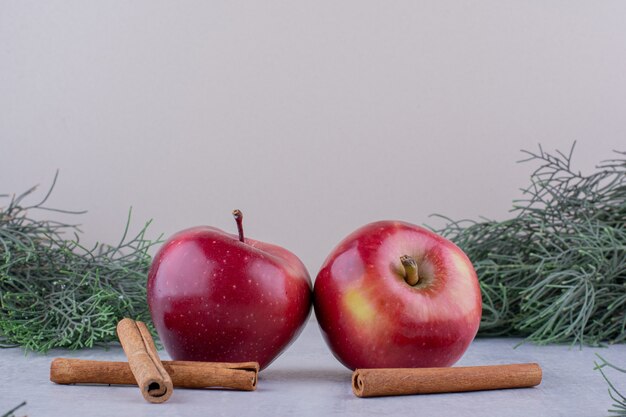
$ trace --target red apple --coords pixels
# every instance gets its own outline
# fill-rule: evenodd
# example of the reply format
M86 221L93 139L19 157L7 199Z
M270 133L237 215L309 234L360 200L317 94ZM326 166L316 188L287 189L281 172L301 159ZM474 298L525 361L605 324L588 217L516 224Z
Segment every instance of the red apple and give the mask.
M482 302L477 276L468 257L453 243L424 228L400 221L381 221L364 226L345 238L331 253L324 263L315 281L314 294L315 313L325 339L336 358L349 368L443 367L453 365L463 354L477 333L481 316Z
M148 279L148 302L153 322L166 350L174 360L230 362L257 361L262 369L267 367L300 333L310 312L312 298L311 281L305 266L294 254L278 246L243 237L241 212L235 209L234 214L238 224L239 236L230 234L216 228L205 226L191 228L175 234L160 249L153 260Z

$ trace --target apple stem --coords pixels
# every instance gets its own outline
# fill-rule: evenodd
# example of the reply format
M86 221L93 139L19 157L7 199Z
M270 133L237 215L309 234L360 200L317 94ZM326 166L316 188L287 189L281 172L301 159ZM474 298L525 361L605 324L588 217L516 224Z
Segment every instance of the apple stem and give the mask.
M243 214L239 209L235 209L232 213L236 221L237 226L238 230L239 240L243 243L245 243L244 239L243 226L242 221L243 223Z
M404 266L405 274L404 279L409 285L413 286L417 284L419 280L418 270L418 266L416 260L412 257L408 255L404 255L400 258L403 268Z

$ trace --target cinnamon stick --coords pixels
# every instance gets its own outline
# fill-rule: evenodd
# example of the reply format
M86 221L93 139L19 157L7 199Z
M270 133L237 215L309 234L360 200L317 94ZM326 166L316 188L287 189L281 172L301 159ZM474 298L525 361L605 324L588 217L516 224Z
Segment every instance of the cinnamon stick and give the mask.
M148 401L154 403L161 403L167 401L173 392L173 384L171 379L161 362L149 331L143 322L135 321L128 318L124 318L118 323L117 328L118 336L127 358L130 369L133 374L143 396Z
M542 377L541 367L535 363L522 364L442 368L411 368L389 369L358 369L354 371L352 378L352 386L354 394L359 397L367 397L420 394L456 392L531 387L540 384Z
M174 387L193 388L227 388L237 390L252 391L256 389L259 367L258 363L254 362L236 363L223 363L180 361L162 361L162 365L171 378ZM50 375L50 381L60 384L88 383L95 384L126 385L138 385L128 363L124 362L97 361L65 358L56 358L51 362Z

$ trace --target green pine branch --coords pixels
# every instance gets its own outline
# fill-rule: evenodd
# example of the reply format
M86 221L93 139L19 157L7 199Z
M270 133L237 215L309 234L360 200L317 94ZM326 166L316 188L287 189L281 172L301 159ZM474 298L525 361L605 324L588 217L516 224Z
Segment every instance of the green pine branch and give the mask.
M30 350L44 352L53 348L79 349L116 341L116 322L125 316L151 323L146 300L146 287L147 273L151 260L148 250L157 242L145 237L150 221L134 236L128 235L131 220L130 211L123 235L117 245L98 244L88 248L80 242L80 231L77 225L69 224L56 220L39 220L31 215L35 213L81 214L44 206L57 180L56 174L53 183L41 202L29 205L25 202L34 193L35 186L18 196L13 196L5 207L0 207L0 347L21 346Z
M521 336L536 343L568 343L595 345L626 342L626 152L616 152L617 158L602 162L593 173L586 175L574 170L571 163L574 146L568 154L557 151L554 155L540 149L537 153L527 152L528 158L522 162L539 165L530 175L529 185L523 189L523 198L514 202L512 212L514 216L507 220L455 221L444 217L448 223L438 232L453 241L465 251L474 264L480 282L483 299L483 312L479 336Z

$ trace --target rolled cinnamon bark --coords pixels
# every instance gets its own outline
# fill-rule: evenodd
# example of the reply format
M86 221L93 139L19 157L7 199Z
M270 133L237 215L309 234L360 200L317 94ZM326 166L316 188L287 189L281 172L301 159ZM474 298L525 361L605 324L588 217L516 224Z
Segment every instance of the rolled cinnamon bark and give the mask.
M542 371L539 365L535 363L522 364L442 368L410 368L388 369L358 369L354 371L352 378L352 386L354 394L359 397L366 397L421 394L472 391L531 387L540 384L542 377Z
M147 328L143 322L135 321L128 318L124 318L117 324L117 331L120 342L127 357L130 369L133 374L143 396L148 401L154 403L161 403L167 401L173 392L173 384L171 379L161 362L152 338Z
M259 367L258 363L254 362L236 363L223 363L180 361L162 361L162 365L171 378L174 387L193 388L227 388L237 390L252 391L256 389ZM126 385L138 385L128 363L61 358L56 358L51 362L50 375L50 381L60 384L88 383L95 384Z

